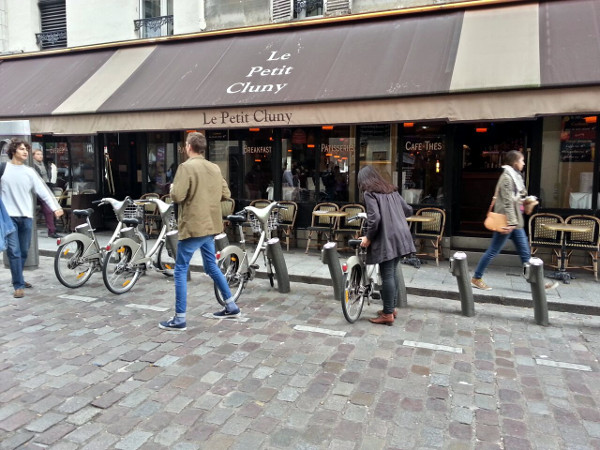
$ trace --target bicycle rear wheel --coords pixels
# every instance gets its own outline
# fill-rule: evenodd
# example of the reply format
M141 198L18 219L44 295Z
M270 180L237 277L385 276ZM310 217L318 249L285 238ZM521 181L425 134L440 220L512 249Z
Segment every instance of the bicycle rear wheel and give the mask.
M243 274L239 274L238 272L240 260L237 254L231 254L225 257L224 257L218 261L218 266L223 274L231 292L233 301L236 302L240 296L246 284L246 280ZM226 304L223 295L219 289L217 283L214 283L214 291L218 302L223 306Z
M354 323L359 318L363 308L364 302L364 294L361 287L362 273L362 268L360 265L356 265L351 268L350 273L344 275L344 288L343 297L341 300L343 314L349 323Z
M61 245L57 250L54 260L54 268L55 274L60 283L69 288L78 288L87 282L91 276L94 270L94 263L86 259L80 258L84 250L84 246L83 242L76 240Z
M133 255L132 249L129 246L125 245L118 248L108 251L105 256L103 270L103 277L104 283L108 290L115 294L121 294L129 291L135 285L141 274L140 270L130 263Z
M164 241L158 250L157 255L157 265L165 276L172 277L174 273L175 261L174 257L170 255Z

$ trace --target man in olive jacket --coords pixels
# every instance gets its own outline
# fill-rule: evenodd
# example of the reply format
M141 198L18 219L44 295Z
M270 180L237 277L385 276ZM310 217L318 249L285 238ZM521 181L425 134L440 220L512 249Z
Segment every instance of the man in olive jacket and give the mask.
M175 316L158 324L161 329L186 330L187 286L187 274L191 257L196 250L200 249L205 272L214 280L226 301L226 308L212 315L216 318L226 318L239 316L240 310L231 299L231 293L224 276L217 265L215 255L214 236L223 231L221 201L230 197L230 191L217 165L206 160L204 156L207 145L205 135L195 132L188 134L185 150L189 158L178 169L171 187L171 199L178 204L178 241L176 261L174 273L175 289Z

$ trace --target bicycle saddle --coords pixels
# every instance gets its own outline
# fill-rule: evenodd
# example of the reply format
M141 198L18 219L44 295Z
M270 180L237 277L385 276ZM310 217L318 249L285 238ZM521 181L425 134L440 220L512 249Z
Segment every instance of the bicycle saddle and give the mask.
M80 217L90 217L94 212L95 211L91 208L87 208L89 209L77 209L72 212L75 216Z
M246 221L247 219L245 215L239 214L235 214L231 215L227 215L226 218L229 221L233 223L241 223Z
M362 240L360 239L349 239L348 241L348 245L352 248L353 248L359 247L362 242Z
M128 225L135 225L135 226L139 225L140 221L136 218L124 218L122 221L123 224Z

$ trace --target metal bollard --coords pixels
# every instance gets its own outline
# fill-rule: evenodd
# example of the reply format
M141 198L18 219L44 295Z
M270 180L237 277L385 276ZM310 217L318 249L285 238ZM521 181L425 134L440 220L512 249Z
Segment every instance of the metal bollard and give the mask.
M396 300L396 307L403 308L407 307L407 294L405 282L403 275L401 264L398 264L397 268L398 284L398 296Z
M343 296L343 275L335 242L328 242L323 247L321 251L321 259L323 264L328 264L329 270L332 280L334 291L335 300L341 300Z
M534 257L529 260L529 262L523 265L524 275L525 279L530 283L532 294L535 320L538 325L547 326L549 325L548 316L548 309L545 289L545 285L543 269L543 261L538 258Z
M473 295L468 268L467 259L467 255L463 252L456 252L450 259L450 273L457 278L458 287L461 300L461 305L462 315L469 317L475 316Z

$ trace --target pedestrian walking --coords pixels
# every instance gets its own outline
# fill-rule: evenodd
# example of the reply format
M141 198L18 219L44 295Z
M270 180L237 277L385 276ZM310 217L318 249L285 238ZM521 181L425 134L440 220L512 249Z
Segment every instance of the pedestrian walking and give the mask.
M398 192L396 187L387 181L371 166L365 166L358 173L358 186L363 195L367 213L365 236L361 237L361 246L367 248L366 264L379 264L382 281L381 294L384 308L378 312L378 317L369 319L373 323L391 325L397 315L396 306L400 286L400 282L397 270L401 257L416 251L406 216L412 216L413 210L406 202Z
M32 151L33 161L33 167L49 188L53 187L52 178L52 165L44 163L43 157L43 153L41 149L37 149ZM51 208L43 202L38 199L38 203L44 216L48 233L48 237L53 238L61 237L57 234L54 219L54 214Z
M521 172L525 165L524 156L519 150L511 150L505 156L505 163L502 167L503 171L496 185L495 194L494 212L506 215L508 225L502 231L494 231L490 245L479 261L471 281L473 287L483 290L491 290L492 288L484 282L483 277L485 271L490 263L501 251L509 239L513 240L523 264L528 263L531 257L528 239L524 229L524 220L522 212L524 200L527 196L527 192ZM544 285L547 290L557 287L558 282L548 282Z
M24 280L23 269L26 262L31 240L33 219L33 201L32 194L36 194L53 212L56 218L63 216L63 211L47 186L34 170L26 164L31 147L29 143L20 139L12 139L8 146L7 155L10 161L4 164L4 170L0 179L0 195L7 211L15 227L16 231L7 236L7 256L9 261L15 298L24 298L24 288L31 288L32 284Z
M205 135L194 131L187 136L185 151L189 159L178 167L170 192L173 202L178 203L178 246L174 273L175 289L175 316L158 324L161 329L186 330L187 288L187 275L191 258L194 252L200 248L204 270L217 285L226 301L224 310L212 314L216 318L227 318L239 316L240 310L231 298L231 292L224 276L217 265L215 255L214 236L223 231L221 201L230 198L230 190L217 165L206 160L204 156L207 146Z

